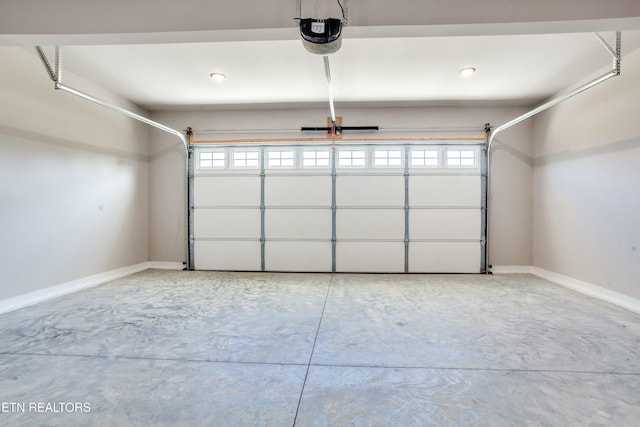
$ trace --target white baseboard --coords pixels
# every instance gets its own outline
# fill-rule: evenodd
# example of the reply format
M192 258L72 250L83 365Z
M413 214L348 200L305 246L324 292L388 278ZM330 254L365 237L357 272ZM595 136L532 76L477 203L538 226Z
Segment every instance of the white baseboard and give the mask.
M589 296L614 304L634 312L640 313L640 300L618 292L614 291L586 282L553 272L538 267L530 266L494 266L491 271L495 274L532 274L546 280Z
M169 269L182 270L183 266L182 263L148 262L142 263L106 272L82 278L36 291L3 300L0 300L0 314L5 313L42 302L65 295L102 284L110 281L152 268L159 269Z
M537 267L533 267L533 274L539 277L589 296L611 303L640 314L640 300L618 292L611 290L586 282L543 269Z

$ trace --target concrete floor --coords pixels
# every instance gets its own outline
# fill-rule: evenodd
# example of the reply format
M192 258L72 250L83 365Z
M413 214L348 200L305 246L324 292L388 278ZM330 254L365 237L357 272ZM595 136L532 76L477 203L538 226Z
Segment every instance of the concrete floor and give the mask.
M183 426L448 426L452 425L507 426L522 425L569 426L640 426L640 316L527 275L361 275L181 272L151 270L78 293L0 316L0 425ZM87 403L82 412L60 403Z

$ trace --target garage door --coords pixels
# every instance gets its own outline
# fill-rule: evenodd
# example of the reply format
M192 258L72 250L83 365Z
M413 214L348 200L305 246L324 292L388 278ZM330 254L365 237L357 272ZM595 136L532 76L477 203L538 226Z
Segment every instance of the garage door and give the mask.
M483 271L483 194L482 185L483 155L482 144L460 143L417 145L341 143L334 148L328 145L214 146L198 146L193 154L192 207L193 263L196 270L351 272L446 272L478 273Z

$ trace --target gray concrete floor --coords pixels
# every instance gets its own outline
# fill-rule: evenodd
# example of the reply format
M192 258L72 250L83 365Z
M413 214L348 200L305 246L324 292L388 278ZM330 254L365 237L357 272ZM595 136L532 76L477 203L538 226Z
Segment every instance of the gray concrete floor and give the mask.
M0 425L175 426L427 426L518 426L522 425L579 426L640 426L640 316L527 275L382 275L179 272L151 270L78 293L0 316ZM82 411L64 403L86 403Z

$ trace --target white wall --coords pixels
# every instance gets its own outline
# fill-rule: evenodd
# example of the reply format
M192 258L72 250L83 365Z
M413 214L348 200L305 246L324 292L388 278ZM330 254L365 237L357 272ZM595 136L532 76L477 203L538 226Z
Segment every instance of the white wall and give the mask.
M546 112L535 119L534 215L533 262L535 266L640 299L640 79L640 50L625 56L622 63L622 74Z
M0 299L9 298L88 276L148 261L148 146L149 132L146 126L60 91L54 91L53 86L33 49L0 46ZM135 108L119 98L67 73L65 83L129 108Z
M493 160L492 194L494 199L491 232L491 262L495 265L531 265L531 247L532 175L532 123L528 122L504 133L496 139ZM150 260L155 261L180 262L185 260L184 213L184 157L180 143L176 138L152 129L151 135L150 206ZM337 105L337 115L343 117L344 126L378 125L384 128L449 127L473 126L480 130L486 122L499 125L525 112L527 108L480 108L476 107L422 108L354 108ZM151 118L178 129L184 129L189 126L196 130L213 129L295 129L301 126L325 126L329 108L314 109L260 110L163 111L153 113ZM257 138L261 135L249 134L224 135L229 138ZM477 132L472 136L483 136L482 132ZM281 136L294 137L298 135L284 134ZM271 134L262 137L275 137Z
M3 76L0 82L0 167L2 204L0 211L0 300L91 275L150 260L155 261L182 262L186 259L184 209L185 203L184 154L180 141L176 138L62 92L55 91L35 53L27 48L3 47L1 53ZM493 159L491 249L491 262L495 265L531 265L532 194L531 123L524 123L496 138ZM484 123L501 124L524 112L527 108L432 107L358 108L338 105L338 114L343 117L345 125L378 125L384 128L471 126L481 128ZM205 111L165 111L153 113L152 118L176 128L216 129L292 128L326 124L327 108L312 109ZM69 84L131 109L136 108L116 96L67 73L64 80Z

